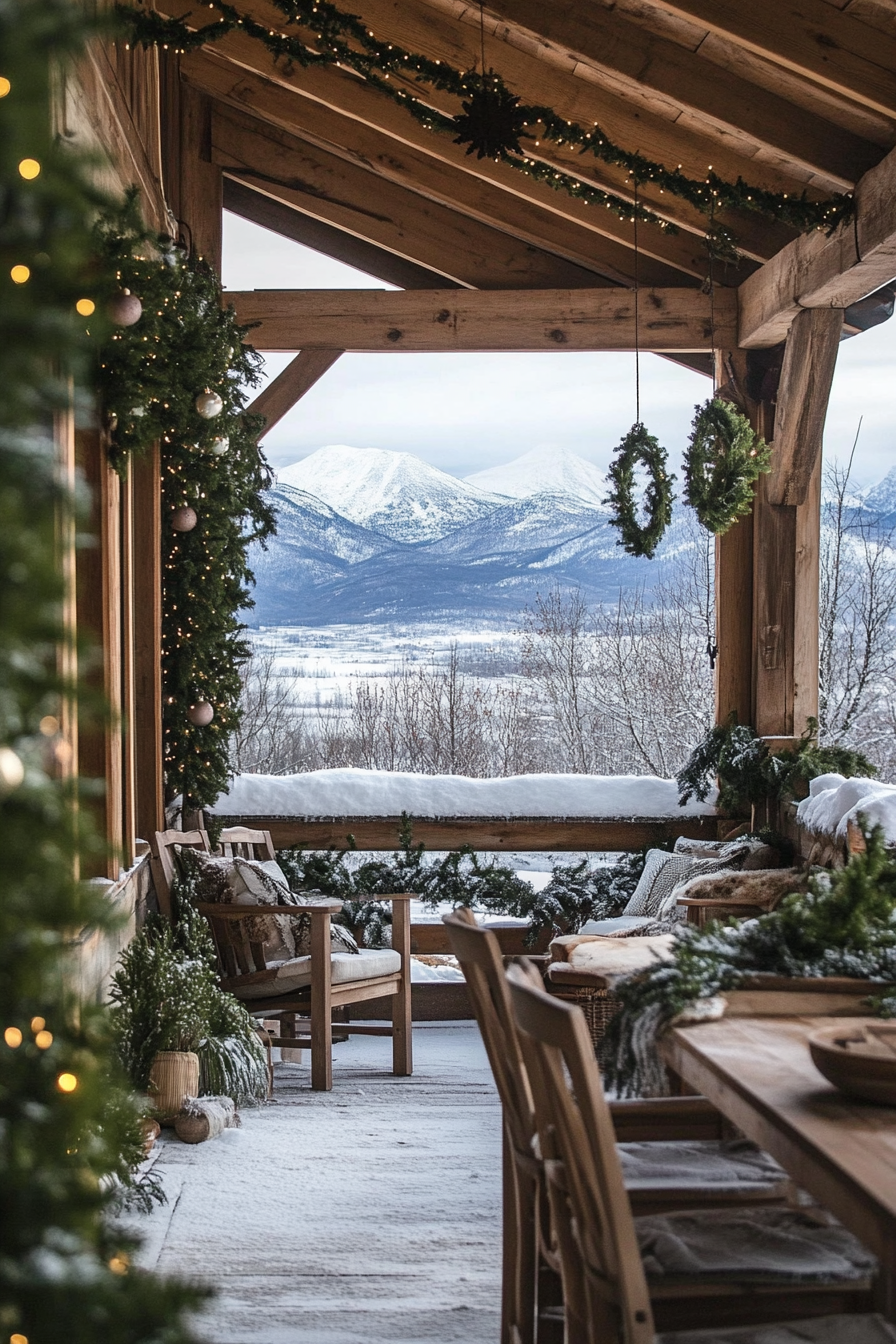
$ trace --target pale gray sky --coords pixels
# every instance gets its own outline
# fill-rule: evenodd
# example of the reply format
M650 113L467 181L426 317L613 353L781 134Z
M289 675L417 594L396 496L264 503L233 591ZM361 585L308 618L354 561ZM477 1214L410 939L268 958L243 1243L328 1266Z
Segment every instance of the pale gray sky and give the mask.
M635 418L634 355L559 353L546 354L344 355L263 441L271 465L282 468L325 445L338 443L411 452L447 472L462 476L512 459L543 444L565 447L605 468L619 440ZM896 463L896 318L840 346L825 435L825 455L843 458L849 453L860 416L864 419L855 468L859 483L875 483ZM394 288L230 214L224 214L224 283L227 288ZM641 418L665 446L674 464L679 461L696 404L709 396L709 380L654 355L641 356ZM291 359L290 354L271 354L265 369L273 377Z

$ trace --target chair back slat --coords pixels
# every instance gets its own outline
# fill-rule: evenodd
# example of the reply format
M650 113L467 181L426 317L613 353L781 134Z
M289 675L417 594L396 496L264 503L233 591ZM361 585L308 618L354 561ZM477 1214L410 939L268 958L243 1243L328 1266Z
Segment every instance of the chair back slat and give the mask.
M276 859L270 831L239 826L222 829L219 838L219 845L222 854L228 857L234 856L265 861Z
M501 1100L515 1149L522 1154L531 1154L535 1128L532 1097L516 1030L500 946L494 933L477 925L474 914L466 908L460 908L443 917L452 949L461 967Z
M534 966L514 965L508 973L509 994L532 1091L537 1126L561 1256L566 1304L589 1343L653 1344L654 1327L647 1284L617 1150L611 1114L604 1095L590 1034L581 1010L546 993Z
M171 901L171 890L177 877L177 868L175 858L175 847L196 848L210 853L209 837L204 829L181 831L174 829L155 832L151 855L151 864L160 910L164 917L170 920L172 912Z

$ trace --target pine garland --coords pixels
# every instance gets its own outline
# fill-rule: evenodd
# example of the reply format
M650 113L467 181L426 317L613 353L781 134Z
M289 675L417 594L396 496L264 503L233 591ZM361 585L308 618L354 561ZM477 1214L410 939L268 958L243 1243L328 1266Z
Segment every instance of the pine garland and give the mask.
M68 598L60 561L60 537L84 523L62 474L50 429L55 413L70 411L73 385L80 406L91 402L91 346L83 313L94 278L91 225L102 202L83 156L51 134L51 90L93 33L82 5L64 0L4 0L0 10L0 162L4 206L0 214L0 725L0 817L4 864L0 922L0 1316L4 1340L25 1338L29 1343L188 1344L196 1338L184 1320L206 1297L202 1291L131 1267L134 1242L110 1218L144 1153L139 1108L114 1058L107 1009L78 999L73 942L85 928L97 939L118 932L118 917L101 887L76 881L74 874L102 853L75 781L65 777L71 749L60 728L75 704L85 714L92 700L88 687L60 676L58 654L71 640L63 615Z
M132 195L123 213L104 217L98 233L100 253L118 284L141 301L144 312L134 325L116 330L101 351L100 383L113 463L123 472L130 456L158 440L161 445L163 513L163 726L168 798L180 794L189 811L212 803L231 778L230 741L239 721L241 690L239 668L250 654L238 613L252 605L249 590L254 578L246 560L250 544L274 533L274 515L263 494L273 479L256 441L264 421L245 415L246 388L258 384L261 358L243 341L248 329L238 325L232 307L222 307L220 286L210 269L165 238L149 238L141 224L136 197ZM197 398L209 390L223 402L221 412L209 420L197 411ZM174 531L178 510L194 509L197 520L191 531ZM214 717L207 725L190 721L191 706L211 705Z
M788 895L774 911L753 920L711 925L702 930L690 925L681 926L672 962L663 962L618 984L614 991L621 1002L620 1011L611 1022L601 1048L601 1061L607 1085L623 1096L667 1091L667 1080L656 1054L656 1039L680 1013L700 1015L701 1005L757 974L812 978L842 976L896 983L896 863L886 849L881 828L865 829L866 852L853 855L844 869L811 877L809 893Z
M862 752L837 744L817 745L818 722L810 716L806 729L795 748L772 754L766 742L749 725L740 725L733 713L726 723L712 727L694 749L676 779L680 791L679 802L683 806L693 797L705 801L713 784L718 780L718 806L724 811L737 814L747 807L793 795L814 778L833 771L848 777L869 777L877 774L877 769Z
M519 147L518 138L527 132L534 144L546 141L625 169L637 185L647 183L686 201L711 221L706 240L714 254L736 258L736 240L729 229L715 222L720 211L743 210L759 213L804 232L822 228L829 234L855 213L853 195L841 194L815 203L802 194L775 193L743 181L729 182L711 170L698 180L615 144L599 125L582 126L564 119L547 106L521 105L498 74L454 70L447 64L377 38L361 19L324 0L272 0L287 27L302 29L301 35L274 30L225 0L215 0L219 19L198 27L123 3L115 6L134 43L165 46L181 52L194 50L238 30L261 44L290 73L293 67L342 66L355 70L377 89L407 110L427 130L461 136L472 148L591 205L603 206L625 220L641 219L673 234L678 227L644 207L534 158ZM404 85L411 82L453 94L471 105L454 118L437 111Z
M751 427L748 419L729 402L715 397L696 409L684 462L685 478L685 500L694 509L701 524L708 530L718 535L725 534L738 518L750 512L754 494L754 484L759 475L771 469L771 449Z
M614 488L605 501L613 510L614 515L609 521L621 534L618 542L630 555L651 558L671 521L674 496L671 487L676 477L667 472L667 454L656 438L648 433L644 425L638 421L620 442L607 474ZM645 522L640 522L634 497L635 469L639 464L646 468L649 478L644 494Z

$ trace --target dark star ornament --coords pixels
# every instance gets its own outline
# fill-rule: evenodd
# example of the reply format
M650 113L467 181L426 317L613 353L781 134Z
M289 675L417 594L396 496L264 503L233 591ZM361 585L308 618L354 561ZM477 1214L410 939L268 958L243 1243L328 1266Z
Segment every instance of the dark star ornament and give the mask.
M467 154L476 153L478 159L488 158L497 159L508 153L523 154L519 139L525 128L524 112L519 106L520 99L512 93L491 70L486 78L477 77L477 84L467 100L462 103L463 112L455 116L454 123L457 134L453 143L468 145Z

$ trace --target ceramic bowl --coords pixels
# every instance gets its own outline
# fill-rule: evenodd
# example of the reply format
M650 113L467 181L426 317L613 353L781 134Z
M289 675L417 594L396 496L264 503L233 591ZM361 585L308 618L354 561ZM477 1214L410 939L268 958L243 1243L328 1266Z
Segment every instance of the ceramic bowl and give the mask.
M846 1095L896 1107L896 1054L886 1057L862 1049L862 1044L867 1044L863 1024L851 1025L847 1018L841 1024L820 1029L810 1036L808 1042L813 1062L826 1079Z

